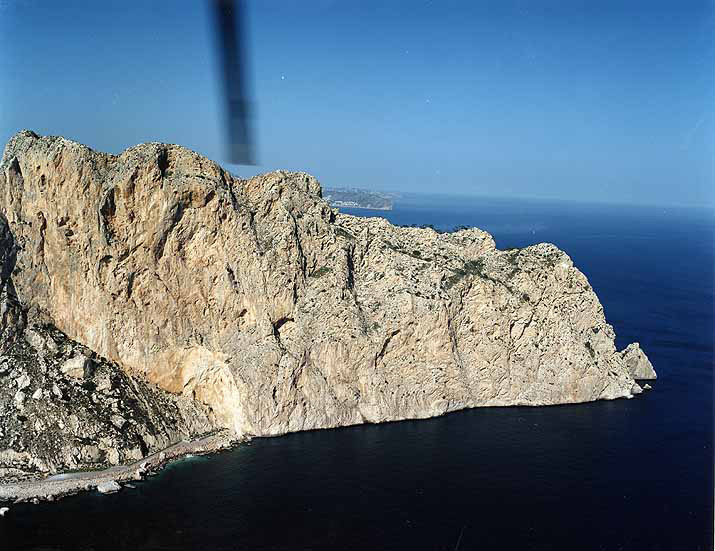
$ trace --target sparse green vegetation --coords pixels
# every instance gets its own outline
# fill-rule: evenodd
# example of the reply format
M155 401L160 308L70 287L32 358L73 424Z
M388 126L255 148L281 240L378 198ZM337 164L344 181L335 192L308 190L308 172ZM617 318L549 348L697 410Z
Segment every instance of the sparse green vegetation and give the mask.
M503 286L511 293L515 293L515 289L510 285L504 281L493 277L485 272L485 263L483 258L477 258L479 259L466 261L461 268L453 269L453 274L446 279L444 288L449 289L463 278L469 275L479 277L481 278ZM516 268L509 275L510 278L516 270Z
M398 253L407 255L412 257L418 260L428 261L428 258L423 258L421 251L417 250L408 251L384 239L384 243L386 247Z
M479 277L485 277L483 270L484 270L484 260L481 258L477 258L479 259L466 261L461 268L453 269L454 274L447 278L446 283L446 288L449 289L460 280L467 275L475 275Z
M512 267L510 272L506 278L511 279L519 269L518 264L518 257L520 253L520 249L506 249L509 253L507 260Z
M549 268L553 269L558 263L560 259L560 257L556 254L552 254L547 257L547 263L549 267Z
M593 359L595 359L595 352L590 342L588 340L585 344L586 347L588 351L592 358Z
M354 240L356 239L354 235L346 230L336 225L335 229L335 233L339 236L349 240Z
M402 252L402 250L389 241L385 240L383 242L387 248L388 248L396 252Z
M314 278L318 278L330 272L331 268L327 266L322 266L309 275Z

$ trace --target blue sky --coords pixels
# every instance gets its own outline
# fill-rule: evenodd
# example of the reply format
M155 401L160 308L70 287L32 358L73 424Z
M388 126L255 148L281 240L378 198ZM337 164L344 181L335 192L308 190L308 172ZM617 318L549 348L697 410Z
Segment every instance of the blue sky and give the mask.
M490 2L265 0L246 4L258 167L229 167L243 176L278 168L311 171L325 186L353 186L389 190L657 204L713 205L715 53L715 2L700 2L551 2L513 1ZM114 154L144 140L180 143L220 162L223 156L220 101L208 5L202 1L98 2L0 0L0 139L3 143L15 132L25 127L44 134L60 134Z

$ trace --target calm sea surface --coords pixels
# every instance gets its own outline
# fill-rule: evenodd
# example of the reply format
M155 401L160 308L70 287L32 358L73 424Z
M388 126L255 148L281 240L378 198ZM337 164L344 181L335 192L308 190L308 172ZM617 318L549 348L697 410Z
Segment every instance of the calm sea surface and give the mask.
M381 215L398 224L431 224L442 229L471 224L492 232L500 248L517 247L548 240L565 250L588 278L603 303L608 320L616 328L618 349L639 340L660 375L652 391L635 399L557 407L476 409L427 420L302 433L255 441L222 454L179 461L148 481L109 497L92 494L70 497L57 503L16 505L0 523L0 550L29 549L206 549L286 550L291 549L543 550L696 550L713 548L713 223L712 211L582 205L565 203L425 197L404 199L392 212L348 211L362 216Z

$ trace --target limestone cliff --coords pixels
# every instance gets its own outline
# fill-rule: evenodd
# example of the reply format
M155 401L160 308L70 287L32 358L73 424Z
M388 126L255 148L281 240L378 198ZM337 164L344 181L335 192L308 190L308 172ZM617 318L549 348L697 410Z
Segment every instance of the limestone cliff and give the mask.
M0 164L0 210L6 218L15 249L5 276L30 313L129 375L206 406L216 422L240 434L269 435L307 429L433 416L468 407L571 403L632 396L638 387L623 355L614 346L614 332L585 276L553 245L541 244L517 250L498 251L491 236L475 228L442 235L431 229L394 227L383 219L354 217L334 212L322 198L320 184L308 174L277 171L247 180L236 179L213 162L179 146L151 143L131 147L119 156L103 154L61 137L41 137L24 130L9 141Z
M69 470L106 467L139 459L181 441L194 439L221 429L207 406L188 398L163 391L144 381L128 376L117 365L107 361L80 344L73 341L47 321L27 310L19 301L11 277L18 251L4 217L0 214L0 418L0 482L11 482Z

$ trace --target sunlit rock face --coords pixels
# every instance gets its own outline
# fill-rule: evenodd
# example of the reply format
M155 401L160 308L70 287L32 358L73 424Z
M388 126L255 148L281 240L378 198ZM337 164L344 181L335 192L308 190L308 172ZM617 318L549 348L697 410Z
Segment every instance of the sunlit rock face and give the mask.
M639 343L630 343L627 348L620 352L630 375L635 379L648 380L653 380L657 378L656 373L650 361L640 347Z
M305 173L275 171L249 180L237 179L204 157L178 146L152 143L138 145L117 156L99 153L62 137L41 137L24 130L9 141L0 165L0 207L17 247L10 276L20 303L75 341L135 377L207 406L218 424L241 434L272 435L307 429L432 416L467 407L554 404L630 397L636 383L623 355L615 350L613 330L586 278L563 252L548 243L505 252L496 249L491 235L473 228L442 235L431 229L398 228L379 218L359 218L335 212L322 200L319 182Z

